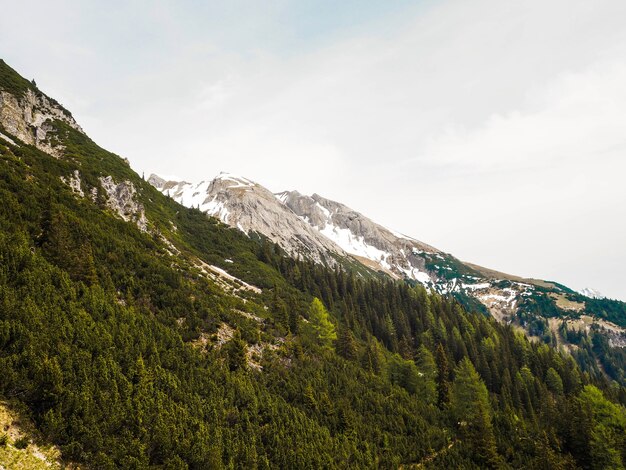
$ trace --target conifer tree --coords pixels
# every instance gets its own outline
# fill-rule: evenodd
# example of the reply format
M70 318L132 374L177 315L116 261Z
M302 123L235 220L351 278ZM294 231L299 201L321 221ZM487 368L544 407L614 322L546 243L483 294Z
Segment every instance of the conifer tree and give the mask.
M351 360L356 359L357 355L357 345L353 335L349 329L345 326L340 327L338 337L336 344L336 350L338 354L346 359Z
M232 372L246 368L246 344L243 340L239 331L240 330L236 330L231 340L223 346L226 354L227 364L231 372Z
M436 359L438 372L437 377L437 405L442 410L449 401L449 385L448 381L449 373L449 369L447 356L441 343L439 343L436 353Z
M434 403L437 398L437 387L436 383L437 373L437 367L433 354L423 345L421 345L417 354L417 366L421 374L422 379L418 388L418 393L427 403Z
M557 371L554 368L550 367L546 374L546 384L548 388L554 393L559 394L563 394L563 383L561 378Z
M487 389L471 362L468 358L464 358L455 369L455 376L452 386L450 406L451 413L460 431L462 438L466 439L471 446L475 460L481 465L493 468L498 465L498 457L496 448L491 415L491 408Z
M309 309L309 321L308 325L309 334L315 342L323 347L328 348L332 346L332 342L337 339L337 335L335 327L330 320L328 312L320 300L316 297L312 302Z

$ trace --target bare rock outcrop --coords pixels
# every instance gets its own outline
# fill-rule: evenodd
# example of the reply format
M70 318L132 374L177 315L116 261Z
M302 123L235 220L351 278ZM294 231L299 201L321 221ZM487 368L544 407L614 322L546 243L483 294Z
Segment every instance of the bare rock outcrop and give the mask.
M100 177L100 183L107 195L107 206L119 215L123 220L136 223L140 230L147 231L147 219L145 215L144 207L141 203L137 202L135 197L137 192L132 182L126 181L116 183L110 175L105 177Z
M360 259L366 259L378 265L375 269L381 269L397 277L407 277L427 284L432 280L425 268L424 258L416 255L420 252L439 253L439 250L419 241L390 230L374 222L365 216L342 204L325 198L317 194L311 196L303 195L296 191L285 191L275 196L307 223L340 246L348 253Z
M67 178L62 176L61 181L68 185L73 192L81 197L84 197L84 192L82 188L82 184L79 170L74 170L73 174Z
M53 122L56 120L61 121L80 132L84 133L81 127L77 124L72 115L55 101L40 92L29 89L21 96L17 96L4 90L0 90L0 122L7 132L24 142L35 146L39 149L59 159L63 154L64 147L58 142L55 136Z
M152 174L148 181L163 193L168 195L185 206L197 208L211 216L218 218L223 222L237 228L246 233L256 232L264 235L281 246L286 252L293 256L302 256L331 265L336 264L333 255L346 256L345 251L307 223L275 197L273 193L262 186L246 178L226 173L222 173L214 179L196 184L185 182L169 181Z

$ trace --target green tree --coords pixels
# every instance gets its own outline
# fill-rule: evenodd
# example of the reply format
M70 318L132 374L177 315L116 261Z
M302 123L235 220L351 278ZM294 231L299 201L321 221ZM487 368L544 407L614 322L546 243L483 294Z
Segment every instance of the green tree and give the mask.
M439 343L436 353L437 373L437 404L442 410L449 401L449 384L448 380L449 374L449 369L447 355L441 343Z
M369 371L377 374L381 372L382 367L381 362L381 353L379 348L378 343L375 339L370 339L367 344L365 351L361 359L361 364L363 368Z
M489 467L497 467L498 461L492 422L491 410L487 388L476 371L470 360L466 357L459 364L455 370L455 376L452 386L450 406L451 414L457 424L461 437L471 445L473 456L477 463Z
M321 301L317 297L312 300L309 310L309 323L307 324L308 336L312 337L315 343L325 348L329 348L332 347L332 342L337 339L337 335L335 327L330 320L330 317L328 312Z
M336 343L336 350L338 354L348 360L355 360L357 357L357 345L353 335L351 331L344 325L339 328L339 334Z
M583 389L577 400L579 407L576 413L587 417L585 429L578 429L579 433L585 435L589 446L589 459L590 467L594 469L602 469L606 468L617 469L623 469L626 452L626 409L607 400L599 389L591 385L587 385ZM577 429L573 429L574 434Z
M563 383L561 378L557 371L553 368L551 366L546 373L546 384L549 389L554 393L559 394L559 395L563 393Z
M247 364L246 353L246 344L243 340L239 331L240 330L236 330L231 340L224 345L224 351L226 355L227 364L230 371L244 370Z
M434 403L437 398L437 386L436 382L437 374L437 365L433 355L425 345L421 345L418 351L416 361L418 369L421 374L417 392L427 403Z

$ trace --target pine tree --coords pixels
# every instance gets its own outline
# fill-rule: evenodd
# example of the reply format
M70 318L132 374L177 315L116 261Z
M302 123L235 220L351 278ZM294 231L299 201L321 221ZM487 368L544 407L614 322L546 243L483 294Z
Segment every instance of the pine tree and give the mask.
M231 340L223 346L226 357L228 368L232 372L246 368L247 363L246 354L246 344L243 340L239 331L240 330L236 330Z
M458 426L462 438L466 439L472 448L473 457L478 464L493 468L497 466L498 460L491 417L491 410L487 388L480 378L469 358L464 358L455 369L455 376L452 386L450 406L451 414Z
M586 385L576 400L576 411L574 415L575 420L582 418L581 422L582 426L572 429L572 435L579 439L583 439L588 447L588 456L586 452L580 456L589 462L591 468L599 468L623 469L626 450L626 409L607 400L598 388L591 385ZM571 449L578 453L580 449Z
M563 383L561 378L557 371L554 368L550 367L546 374L546 378L545 382L549 390L559 395L563 393Z
M418 386L418 394L428 403L434 403L437 398L437 386L436 382L437 374L437 367L433 354L423 345L421 345L417 354L417 366L421 374L421 379Z
M340 327L339 332L338 338L336 344L336 350L339 355L349 360L353 360L357 358L357 345L355 340L350 330L345 326Z
M439 343L436 353L436 359L438 372L437 377L437 404L440 409L443 409L449 401L449 384L448 380L449 374L449 369L447 356L441 343Z
M378 345L375 339L370 339L366 347L365 351L361 360L362 367L369 371L377 374L381 372L381 355L379 350Z

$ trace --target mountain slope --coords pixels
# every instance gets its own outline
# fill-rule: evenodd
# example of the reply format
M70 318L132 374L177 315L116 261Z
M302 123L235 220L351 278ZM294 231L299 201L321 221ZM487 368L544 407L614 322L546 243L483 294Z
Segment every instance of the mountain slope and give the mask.
M0 199L0 394L24 405L46 440L59 446L64 460L85 463L89 468L184 469L227 468L471 468L492 467L530 468L601 466L605 454L620 464L626 420L624 388L608 381L592 360L583 371L572 359L547 346L533 343L511 328L465 310L452 298L428 293L422 286L357 275L305 259L294 259L263 238L250 237L195 209L185 208L144 182L121 158L101 148L64 120L50 120L55 147L49 154L0 126Z
M291 212L285 212L272 193L261 186L245 178L223 173L211 181L194 185L184 182L167 182L153 174L148 181L160 190L188 207L196 207L200 210L238 228L245 233L252 232L261 233L280 245L292 256L305 256L318 262L333 264L334 256L345 256L344 252L314 230Z
M549 318L561 318L567 328L579 329L578 321L581 317L593 320L586 326L587 332L591 326L605 333L611 346L620 347L626 346L626 304L604 299L588 291L578 293L557 283L534 279L525 279L460 261L453 256L417 240L390 230L344 205L317 195L307 196L295 191L280 192L273 199L268 190L247 179L223 174L211 181L194 185L184 182L166 181L154 175L148 180L156 187L184 205L196 207L247 233L250 229L261 233L280 245L288 252L302 254L315 261L325 258L349 255L369 268L383 272L395 279L406 279L417 282L439 293L455 296L469 307L487 312L501 322L519 324L532 336L539 337L555 345L568 342L565 338L554 338L555 330L550 324ZM224 190L224 185L232 189Z

